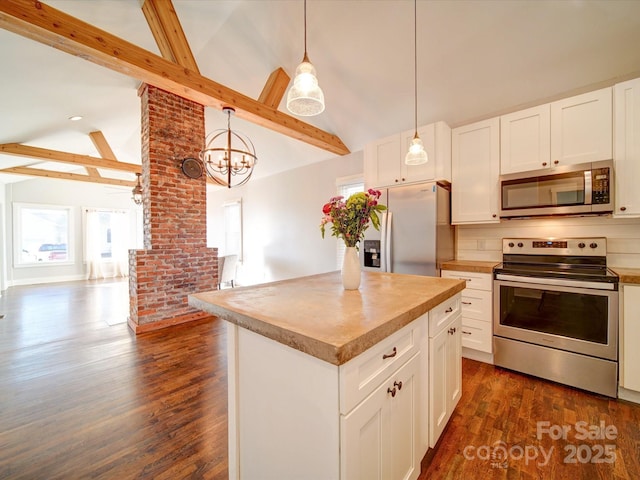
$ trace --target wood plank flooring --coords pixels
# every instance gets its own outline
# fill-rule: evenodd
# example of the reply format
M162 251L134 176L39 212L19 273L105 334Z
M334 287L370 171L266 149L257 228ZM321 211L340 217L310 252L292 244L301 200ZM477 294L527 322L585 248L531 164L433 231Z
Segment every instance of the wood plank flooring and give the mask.
M78 282L40 286L11 288L0 297L0 368L0 479L227 479L226 324L213 318L135 337L125 324L128 306L127 281ZM463 363L463 396L427 468L421 474L419 479L640 479L640 406L587 393L466 359ZM576 440L576 424L584 421L586 426L612 425L618 430L614 440ZM554 439L547 433L538 436L536 423L546 420L549 430L570 426L566 439ZM580 463L586 460L595 460L601 445L603 460L614 451L614 463ZM575 446L576 464L562 463ZM542 450L553 453L543 466ZM526 459L523 454L539 453L537 459Z

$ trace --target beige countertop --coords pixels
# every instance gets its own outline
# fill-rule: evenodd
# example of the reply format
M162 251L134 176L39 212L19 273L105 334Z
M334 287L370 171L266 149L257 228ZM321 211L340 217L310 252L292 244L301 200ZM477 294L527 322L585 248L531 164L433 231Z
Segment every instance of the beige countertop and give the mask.
M241 287L193 294L189 296L189 305L337 366L345 363L465 288L465 282L460 280L410 275L370 272L362 272L362 281L359 290L343 290L339 271L249 287Z
M482 261L460 260L454 260L445 262L441 265L441 269L455 271L463 271L481 273L492 273L494 267L500 263L495 261Z
M610 267L610 269L614 271L620 278L620 283L636 284L640 284L640 268L626 268Z

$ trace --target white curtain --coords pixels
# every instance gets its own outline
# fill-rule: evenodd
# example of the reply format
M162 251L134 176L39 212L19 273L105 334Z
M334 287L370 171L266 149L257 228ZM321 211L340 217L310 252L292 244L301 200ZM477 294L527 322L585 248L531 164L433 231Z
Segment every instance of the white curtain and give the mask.
M88 279L104 278L104 272L102 267L101 246L100 237L101 239L100 216L99 210L86 210L85 247Z
M130 235L129 234L129 228L128 213L119 211L117 212L112 212L111 219L111 243L112 247L113 275L117 277L123 277L128 276L128 247Z
M128 275L128 259L129 225L128 212L124 211L87 209L86 214L85 247L85 258L87 265L88 279L106 278L106 276L123 277Z

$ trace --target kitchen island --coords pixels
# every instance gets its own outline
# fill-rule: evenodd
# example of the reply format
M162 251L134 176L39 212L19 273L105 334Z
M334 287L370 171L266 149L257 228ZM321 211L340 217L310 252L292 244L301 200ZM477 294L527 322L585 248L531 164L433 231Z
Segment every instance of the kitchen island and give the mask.
M360 290L343 290L339 272L335 272L254 286L207 292L190 295L188 304L228 321L229 421L229 478L255 479L335 479L366 478L378 471L385 478L396 478L409 472L409 479L419 475L419 463L432 439L429 432L430 377L429 350L430 336L444 329L453 338L456 331L450 322L459 319L461 292L465 281L418 276L363 272Z

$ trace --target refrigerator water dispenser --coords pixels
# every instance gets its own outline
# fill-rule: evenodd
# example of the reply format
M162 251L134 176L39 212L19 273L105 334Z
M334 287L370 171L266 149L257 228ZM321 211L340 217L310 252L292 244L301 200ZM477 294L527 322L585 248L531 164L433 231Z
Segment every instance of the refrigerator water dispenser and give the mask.
M364 240L364 266L369 267L380 268L381 265L380 260L380 250L381 244L380 240Z

